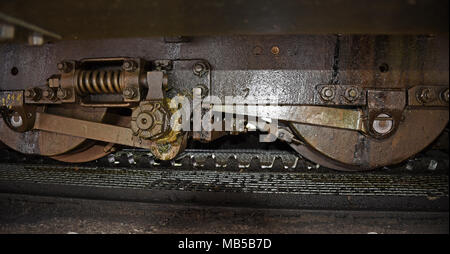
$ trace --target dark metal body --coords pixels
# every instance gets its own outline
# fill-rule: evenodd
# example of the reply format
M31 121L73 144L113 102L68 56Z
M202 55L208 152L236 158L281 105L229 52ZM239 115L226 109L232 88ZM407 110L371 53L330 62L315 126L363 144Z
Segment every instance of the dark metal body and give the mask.
M448 34L431 36L411 35L306 35L194 37L186 41L169 41L163 38L109 39L105 40L65 41L34 47L17 44L4 44L0 46L0 53L8 63L0 66L0 90L19 90L44 84L47 78L57 72L56 65L63 59L118 57L142 58L148 61L163 60L172 60L173 70L168 72L169 87L180 94L188 94L200 83L206 86L209 94L223 98L227 96L253 97L282 105L306 105L340 107L368 107L368 120L373 121L379 113L388 112L394 121L395 131L380 140L376 135L368 136L359 132L301 124L289 125L294 133L302 140L302 144L293 144L295 149L306 157L325 166L341 169L370 169L401 161L416 153L432 142L448 123L448 99L437 97L431 102L424 100L423 87L431 87L433 93L443 94L449 83ZM201 59L207 62L211 71L200 79L192 72L191 64ZM386 99L398 92L406 96L399 99ZM334 90L330 98L323 89L328 87ZM408 89L416 91L417 97L407 96ZM373 131L370 126L365 128L370 135ZM20 139L26 143L32 140ZM377 102L379 96L385 98ZM353 97L349 95L353 88ZM373 99L370 94L377 94Z

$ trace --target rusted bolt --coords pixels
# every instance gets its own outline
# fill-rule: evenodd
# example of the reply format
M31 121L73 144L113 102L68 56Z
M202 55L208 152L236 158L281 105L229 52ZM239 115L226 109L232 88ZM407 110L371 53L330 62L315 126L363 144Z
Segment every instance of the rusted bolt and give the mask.
M148 113L144 112L144 113L139 114L137 118L136 123L139 129L144 130L148 130L153 126L154 120L152 115Z
M35 101L39 100L41 94L41 90L39 88L35 87L34 88L30 88L25 90L24 92L24 96L27 98L31 99Z
M271 51L271 52L273 55L277 55L281 52L280 51L279 47L275 45L276 46L272 46Z
M72 63L68 62L61 62L57 64L57 68L60 72L67 73L71 71L72 71L73 66Z
M193 65L193 71L194 75L196 75L200 77L204 75L208 70L208 66L203 62L198 62Z
M70 91L66 89L60 88L57 91L57 98L61 99L62 100L63 100L69 97L70 93Z
M43 96L49 99L49 100L53 100L55 97L55 92L50 88L47 89L43 91Z
M357 99L358 97L358 92L356 88L352 87L351 88L347 88L345 92L345 98L350 101L353 101Z
M24 94L26 98L33 98L35 96L35 92L31 89L26 89L28 90L25 90Z
M130 99L134 98L136 93L135 94L135 89L131 87L126 87L128 88L125 88L123 92L123 96L128 99Z
M424 104L427 103L434 101L436 98L435 94L433 90L429 88L421 88L423 89L419 90L416 97L417 97L418 101Z
M324 86L320 92L320 95L323 100L328 101L332 100L333 99L335 94L334 89L330 86Z
M123 62L122 69L129 72L133 72L136 68L137 66L135 62L131 60L127 60Z
M448 103L449 101L449 89L444 90L441 94L441 98L444 102Z
M393 121L391 117L388 114L382 113L378 115L377 115L372 124L372 127L375 132L379 134L384 135L388 133L392 130L393 126Z

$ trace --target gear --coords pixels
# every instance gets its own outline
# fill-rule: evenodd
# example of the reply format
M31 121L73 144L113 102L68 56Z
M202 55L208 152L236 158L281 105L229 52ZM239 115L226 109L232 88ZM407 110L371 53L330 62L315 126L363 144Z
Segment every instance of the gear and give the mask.
M169 130L169 115L168 110L164 107L162 103L158 102L142 102L139 106L133 110L131 124L131 128L134 134L144 139L148 139L155 140L165 135Z

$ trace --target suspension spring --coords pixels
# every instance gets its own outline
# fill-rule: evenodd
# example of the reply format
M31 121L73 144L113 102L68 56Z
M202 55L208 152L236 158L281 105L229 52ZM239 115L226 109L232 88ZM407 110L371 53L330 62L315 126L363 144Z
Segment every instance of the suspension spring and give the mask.
M122 70L78 70L75 74L75 84L76 92L80 95L92 94L115 93L122 93L123 89L123 83L121 79L122 75Z

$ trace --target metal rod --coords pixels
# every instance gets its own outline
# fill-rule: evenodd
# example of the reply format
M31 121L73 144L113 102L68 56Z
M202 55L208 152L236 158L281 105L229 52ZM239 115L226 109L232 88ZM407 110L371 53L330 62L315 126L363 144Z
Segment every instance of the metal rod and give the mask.
M0 13L0 19L12 24L23 27L25 28L33 31L59 40L62 39L62 36L39 27L22 20L12 17L1 12Z

